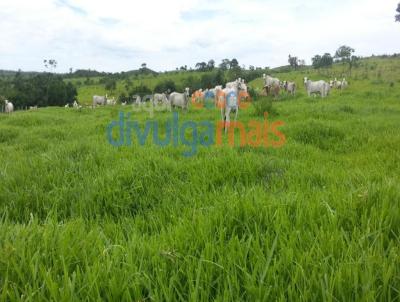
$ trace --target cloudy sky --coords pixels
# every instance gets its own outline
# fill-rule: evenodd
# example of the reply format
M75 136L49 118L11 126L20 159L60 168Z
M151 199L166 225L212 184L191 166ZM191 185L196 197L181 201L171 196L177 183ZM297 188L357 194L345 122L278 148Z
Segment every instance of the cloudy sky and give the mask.
M44 70L43 59L55 58L58 62L57 71L62 72L83 68L114 72L136 69L145 61L149 68L159 71L170 70L183 65L193 66L198 62L213 59L218 63L225 58L237 58L240 64L273 67L287 64L287 57L289 53L310 62L310 58L315 54L332 53L341 45L346 44L356 49L356 54L365 56L376 54L400 52L400 23L394 23L394 16L398 0L293 0L289 1L273 0L117 0L104 2L97 0L0 0L0 69Z

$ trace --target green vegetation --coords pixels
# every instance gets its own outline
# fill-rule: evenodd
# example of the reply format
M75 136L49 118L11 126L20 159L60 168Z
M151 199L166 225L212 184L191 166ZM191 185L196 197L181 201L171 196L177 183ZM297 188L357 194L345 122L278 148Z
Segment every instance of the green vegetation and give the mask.
M75 99L77 95L77 89L69 82L65 82L61 76L48 73L37 74L30 76L23 75L21 72L17 72L13 77L0 78L0 101L3 102L3 99L7 98L13 102L17 109L21 109L30 106L38 106L42 107L49 106L63 106L67 103L72 103Z
M276 112L269 118L286 122L281 129L287 139L286 145L279 149L240 147L200 148L196 157L186 158L181 155L186 146L158 148L149 141L143 148L136 143L131 147L114 148L106 142L106 127L113 120L117 120L119 110L130 111L128 106L78 110L61 108L42 108L34 112L16 112L10 116L0 114L0 301L72 301L91 300L138 301L395 301L400 299L400 63L398 58L386 59L372 58L361 62L348 79L350 86L344 91L334 90L327 99L307 98L301 83L304 75L312 79L342 76L348 67L337 65L323 71L307 69L272 74L283 80L295 80L299 87L296 97L283 96L275 102L261 98L255 102L266 102ZM187 114L180 114L180 120L219 120L219 110L198 110L191 108ZM153 88L163 78L181 83L183 76L178 74L132 80L134 87L141 83ZM239 121L262 120L256 109L260 103L256 103L248 109L239 112ZM79 98L83 101L95 91L100 94L101 85L79 87ZM163 125L172 116L167 111L154 116ZM260 90L263 82L261 78L250 82L253 89ZM148 119L148 113L132 113L141 123ZM117 81L117 91L124 91L123 82Z

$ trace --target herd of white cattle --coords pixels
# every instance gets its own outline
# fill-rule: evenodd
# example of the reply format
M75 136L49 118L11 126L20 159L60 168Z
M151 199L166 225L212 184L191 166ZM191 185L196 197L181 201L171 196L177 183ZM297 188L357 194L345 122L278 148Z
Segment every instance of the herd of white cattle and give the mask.
M348 88L348 83L344 77L342 81L338 81L337 78L328 82L322 80L316 81L312 81L306 77L304 77L303 83L306 90L308 96L319 94L323 98L329 95L331 89L334 88L342 90ZM263 76L264 84L263 88L267 95L271 94L276 98L279 94L281 89L284 89L288 94L295 95L297 87L295 82L281 81L277 78L272 77L264 74Z
M216 104L221 110L221 118L229 123L231 111L235 113L235 119L236 121L239 109L240 95L249 96L247 92L247 85L243 79L240 78L234 81L226 83L225 88L221 85L216 86L215 88L195 91L192 95L192 100L199 102L203 101L207 95L212 95ZM133 106L139 106L149 101L154 105L164 105L171 110L176 107L188 110L190 97L189 88L185 88L183 93L178 92L166 93L158 93L148 96L143 99L138 95L133 96ZM309 97L318 94L323 98L327 97L332 89L337 89L342 90L348 88L348 83L344 77L340 82L336 78L327 82L323 80L316 81L312 81L305 76L303 83ZM263 90L266 95L273 95L275 98L279 96L281 90L285 91L290 95L295 95L297 90L297 86L295 82L291 81L282 81L269 75L263 74ZM108 96L102 96L94 95L91 108L96 108L97 106L116 105L117 101L113 98L108 98ZM5 113L9 114L14 111L14 105L9 101L5 99ZM76 109L83 109L76 100L71 106ZM39 106L30 106L28 110L37 110ZM128 102L122 102L121 105L126 106ZM70 104L66 104L64 108L69 108Z

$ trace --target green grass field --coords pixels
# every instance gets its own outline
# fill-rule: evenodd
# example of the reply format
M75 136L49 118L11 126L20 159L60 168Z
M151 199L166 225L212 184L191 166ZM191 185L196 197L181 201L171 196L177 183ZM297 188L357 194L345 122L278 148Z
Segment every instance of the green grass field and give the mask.
M34 112L15 112L12 116L0 115L0 301L79 301L83 300L146 301L400 301L400 130L400 59L382 60L375 59L353 71L348 90L333 91L327 99L307 97L301 83L303 71L277 74L278 78L296 80L300 86L296 97L283 96L273 104L274 114L269 118L286 123L280 130L286 135L286 143L282 148L220 147L199 147L197 155L190 157L181 156L188 146L159 148L147 140L146 146L114 147L107 142L106 127L113 120L117 120L119 111L131 112L130 108L120 106L92 109L41 108ZM179 114L180 121L218 121L218 110L191 110ZM251 107L239 113L239 121L262 120ZM172 117L170 112L155 113L155 119L163 125ZM148 118L148 113L132 113L133 118L144 123ZM329 77L309 70L306 74L313 79ZM250 84L260 89L262 80L257 79ZM341 67L335 67L332 75L339 77Z

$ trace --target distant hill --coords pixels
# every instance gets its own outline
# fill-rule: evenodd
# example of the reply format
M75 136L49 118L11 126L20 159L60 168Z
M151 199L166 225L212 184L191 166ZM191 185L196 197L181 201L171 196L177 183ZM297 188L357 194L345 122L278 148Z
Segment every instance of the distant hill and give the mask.
M24 75L28 76L32 76L41 73L39 72L30 71L24 72L26 71L20 71L4 70L0 70L0 77L7 77L14 76L19 72Z
M66 78L85 78L110 76L112 75L117 77L120 76L150 75L150 74L154 75L158 75L157 72L148 68L140 68L142 69L126 71L114 73L106 72L100 72L95 70L87 69L79 69L71 73L60 73L58 74ZM18 70L20 71L10 70L0 70L0 77L10 77L14 76L19 72L25 76L34 76L43 72L28 71L24 71Z

